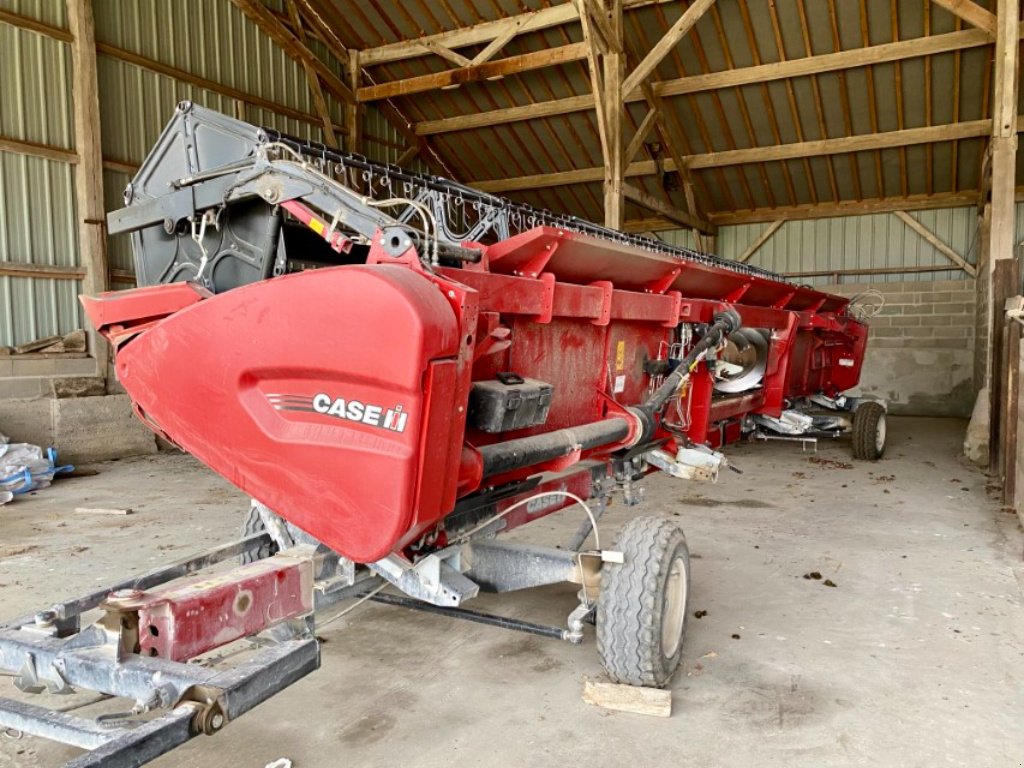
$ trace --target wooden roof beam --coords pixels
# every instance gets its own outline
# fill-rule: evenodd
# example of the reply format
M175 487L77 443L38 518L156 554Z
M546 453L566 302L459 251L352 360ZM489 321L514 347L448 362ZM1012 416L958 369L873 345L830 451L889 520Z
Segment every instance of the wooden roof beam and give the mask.
M371 66L420 57L432 54L427 43L437 43L450 49L490 43L507 33L509 21L515 26L515 34L537 31L574 22L579 18L573 2L565 2L553 6L463 28L438 33L411 40L407 40L363 50L361 56L364 66ZM624 11L677 0L622 0Z
M712 235L716 233L717 227L708 221L695 216L688 212L678 209L651 195L639 188L629 183L622 183L622 190L625 197L643 207L660 214L664 217L684 227L697 230L702 233Z
M234 4L287 54L305 67L311 67L328 90L343 101L350 103L355 100L354 94L337 75L333 72L291 31L259 0L231 0Z
M645 81L668 54L690 31L716 0L694 0L678 20L652 48L638 65L626 78L623 84L623 92L629 94Z
M334 126L318 75L310 63L303 60L302 64L307 78L307 82L315 108L323 123L322 129L324 142L328 147L339 148ZM296 0L286 0L286 8L293 32L300 41L305 44L305 32Z
M996 33L996 16L992 13L971 0L930 0L936 5L952 13L978 29L984 30L994 40Z
M626 149L624 153L624 162L630 163L639 152L650 133L659 119L659 109L655 107L650 107L641 122Z
M985 46L991 43L989 36L981 30L971 29L961 31L801 58L668 80L653 84L654 92L662 98L837 71ZM593 95L584 95L468 115L421 122L416 125L417 134L426 135L477 128L556 115L587 111L593 108ZM645 99L640 88L624 93L626 101L633 102ZM1020 24L1020 36L1024 38L1024 24Z
M986 119L951 124L845 137L692 155L682 158L690 170L723 166L824 156L980 137L990 135L993 121ZM569 171L505 179L469 182L470 186L492 193L500 193L528 189L594 182L603 179L604 168L588 168ZM626 169L625 176L631 177L655 174L660 168L652 161L632 162ZM675 171L675 162L665 159L660 170ZM1024 125L1024 116L1018 119L1018 132Z
M582 60L587 57L587 46L584 42L538 51L475 65L469 64L456 69L358 88L356 96L360 102L368 102L425 92L453 86ZM365 65L360 56L361 64Z
M837 203L804 204L771 208L746 209L729 212L720 212L710 215L711 221L719 227L746 224L775 222L781 218L791 221L891 213L895 211L927 210L974 206L977 202L978 191L939 192L933 195L919 194L902 197L867 199L860 201L845 200ZM627 221L623 229L627 232L651 232L680 229L677 223L660 216ZM1024 187L1016 187L1016 197L1018 201L1024 200Z

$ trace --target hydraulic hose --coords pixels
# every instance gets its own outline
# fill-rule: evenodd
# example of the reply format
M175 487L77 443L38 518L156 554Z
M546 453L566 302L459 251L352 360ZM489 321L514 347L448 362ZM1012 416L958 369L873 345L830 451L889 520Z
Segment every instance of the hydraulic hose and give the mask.
M623 441L629 436L631 427L626 418L610 418L602 421L483 446L478 449L482 460L483 477L486 478L566 456L576 450L586 450Z
M647 440L653 435L655 426L655 417L676 393L695 362L707 351L719 345L732 333L741 327L742 320L738 312L732 309L726 309L714 315L713 323L709 329L687 354L673 372L666 377L661 385L638 409L630 409L639 416L644 426L641 442Z

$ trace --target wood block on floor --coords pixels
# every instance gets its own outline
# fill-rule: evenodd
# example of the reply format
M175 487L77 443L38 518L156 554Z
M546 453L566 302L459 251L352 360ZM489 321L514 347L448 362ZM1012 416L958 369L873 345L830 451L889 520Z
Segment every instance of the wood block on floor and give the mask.
M659 717L671 717L671 692L667 690L591 681L587 680L584 685L583 700L587 703L607 709Z

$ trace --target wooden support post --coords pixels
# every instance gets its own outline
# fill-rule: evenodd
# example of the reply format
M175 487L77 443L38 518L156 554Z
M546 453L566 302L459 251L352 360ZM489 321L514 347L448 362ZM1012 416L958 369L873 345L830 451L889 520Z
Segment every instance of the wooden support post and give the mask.
M989 312L995 323L990 329L990 367L991 373L989 381L990 411L989 434L989 470L999 480L1008 453L1017 453L1017 445L1007 445L1006 435L1011 431L1007 422L1011 410L1007 401L1009 394L1007 387L1010 379L1006 366L1018 364L1009 357L1009 334L1004 309L1008 299L1019 293L1020 277L1019 261L1012 258L992 259L990 306Z
M96 48L92 0L67 0L72 56L73 121L75 145L78 159L74 174L79 260L85 271L82 287L82 294L95 295L108 289L104 196L103 185ZM108 344L92 327L88 327L89 349L96 362L98 375L106 379L109 356Z
M1022 327L1018 320L1008 317L1004 322L1003 369L1005 373L1002 420L1004 425L1002 455L1003 501L1004 506L1016 508L1016 489L1017 469L1019 456L1017 451L1020 385L1020 359Z
M603 57L604 94L594 94L603 100L606 122L606 134L607 154L605 158L604 195L605 226L620 230L623 226L625 203L623 185L625 169L623 139L623 115L624 111L623 84L625 73L625 57L622 51L622 0L609 0L610 28L618 46L618 50L610 49Z
M988 294L987 326L989 333L989 344L984 376L989 388L990 470L998 473L1005 450L1017 451L1017 446L1004 446L1002 439L1007 430L1004 405L1006 376L1001 367L1005 340L1004 307L1007 299L1019 293L1020 271L1014 251L1015 207L1015 173L1016 165L1019 37L1018 33L1020 0L997 0L996 35L994 54L994 88L992 134L990 142L991 170L989 223L986 246L988 265L978 282Z
M357 100L346 105L346 151L356 153L361 152L362 136L362 106ZM348 67L350 89L355 91L359 88L361 80L361 65L358 50L350 49Z
M623 183L625 177L626 151L623 142L623 119L624 107L622 92L625 64L622 34L622 0L573 0L579 15L591 82L592 93L604 163L600 171L603 184L604 214L604 225L618 230L623 226L625 201Z
M649 210L653 211L682 226L693 230L699 234L705 226L710 234L715 233L715 227L694 217L691 213L676 208L660 199L646 193L641 189L627 182L620 182L619 186L624 197ZM706 247L703 242L698 241L698 247L702 248Z
M364 106L356 100L345 105L345 134L344 147L347 152L362 154L362 134ZM348 82L354 93L359 86L362 78L361 71L360 52L355 49L348 49ZM363 190L363 185L361 175L351 168L348 173L349 184L356 190Z

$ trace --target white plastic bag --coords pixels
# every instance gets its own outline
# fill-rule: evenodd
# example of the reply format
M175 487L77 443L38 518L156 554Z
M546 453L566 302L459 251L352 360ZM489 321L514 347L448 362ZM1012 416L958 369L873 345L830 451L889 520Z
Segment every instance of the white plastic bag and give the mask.
M47 487L56 473L74 469L69 465L56 467L56 451L51 448L45 450L39 446L26 443L10 443L8 438L0 433L0 505L7 503L17 495Z

